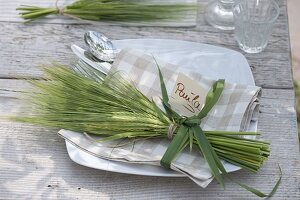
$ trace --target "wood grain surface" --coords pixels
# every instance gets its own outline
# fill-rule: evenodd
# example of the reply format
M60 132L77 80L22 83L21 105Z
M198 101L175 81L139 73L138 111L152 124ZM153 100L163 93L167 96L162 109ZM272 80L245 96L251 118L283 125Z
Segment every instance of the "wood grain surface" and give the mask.
M57 130L9 122L0 118L0 199L213 199L259 199L228 180L226 191L215 181L205 189L199 187L191 181L185 178L164 178L129 175L96 170L81 166L71 161L68 156L63 139L57 136ZM82 36L86 30L95 30L104 33L114 39L141 38L159 38L178 39L205 43L225 47L239 51L232 32L221 31L207 25L203 18L203 12L199 12L196 27L188 28L117 26L104 23L89 24L68 19L62 17L39 21L31 24L23 24L14 9L20 4L33 4L37 3L46 5L45 1L30 0L22 1L15 0L9 1L0 0L0 115L10 115L26 108L26 105L22 105L19 96L28 89L29 85L23 79L30 78L42 79L43 75L38 65L53 61L69 64L75 58L70 49L70 44L74 43L83 46ZM263 87L258 129L262 132L261 138L271 142L271 156L257 175L246 172L242 170L231 174L232 178L260 189L266 192L270 191L278 177L278 163L283 171L282 183L273 199L300 199L300 165L299 146L296 117L294 105L295 100L293 87L288 26L286 7L286 0L277 0L281 11L268 45L264 52L259 54L245 55L252 69L256 84ZM48 6L54 3L50 0ZM207 1L201 0L202 4Z

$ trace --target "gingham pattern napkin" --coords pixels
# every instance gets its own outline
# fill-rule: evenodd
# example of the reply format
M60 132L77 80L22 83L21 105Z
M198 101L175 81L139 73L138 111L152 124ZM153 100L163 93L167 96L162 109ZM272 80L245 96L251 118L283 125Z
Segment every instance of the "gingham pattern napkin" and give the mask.
M112 141L104 143L96 143L92 137L85 134L65 130L61 130L58 134L74 145L87 152L99 157L111 160L124 162L150 164L151 165L159 165L160 161L170 142L168 139L156 139L135 141L134 143L126 141ZM250 121L257 110L258 102L258 97L261 89L259 87L235 84L225 83L225 88L218 102L209 113L207 117L202 120L201 127L205 130L220 130L233 131L246 130L250 123ZM160 83L156 64L152 55L148 55L141 51L130 49L124 49L118 55L112 66L112 71L119 71L127 75L127 78L133 81L137 88L147 96L156 100L161 96ZM212 180L212 175L206 162L200 155L198 150L194 149L191 153L188 149L180 154L171 164L171 169L185 174L202 187L206 187ZM195 80L203 87L209 90L215 80L204 77L199 73L187 70L174 65L157 60L160 66L169 95L173 88L180 71Z

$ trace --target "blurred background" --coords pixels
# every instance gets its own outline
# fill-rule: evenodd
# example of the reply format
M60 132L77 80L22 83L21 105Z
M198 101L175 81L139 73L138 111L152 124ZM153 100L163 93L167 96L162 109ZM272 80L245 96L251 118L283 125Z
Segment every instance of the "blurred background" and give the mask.
M300 25L299 21L300 17L300 11L299 13L300 7L300 0L288 0L288 8L290 36L292 53L292 57L293 73L295 85L296 101L297 116L298 122L298 131L300 134L300 128L299 130L300 124L300 87L299 89L300 81Z

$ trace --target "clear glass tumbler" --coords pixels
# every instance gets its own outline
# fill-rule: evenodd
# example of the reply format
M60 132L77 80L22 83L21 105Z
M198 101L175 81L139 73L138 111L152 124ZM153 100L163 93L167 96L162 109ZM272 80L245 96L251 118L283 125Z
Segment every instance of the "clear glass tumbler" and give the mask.
M235 37L237 41L240 48L244 51L248 53L259 53L267 46L268 40L272 31L273 26L279 14L279 8L276 2L272 0L240 0L233 5L233 11L235 27Z

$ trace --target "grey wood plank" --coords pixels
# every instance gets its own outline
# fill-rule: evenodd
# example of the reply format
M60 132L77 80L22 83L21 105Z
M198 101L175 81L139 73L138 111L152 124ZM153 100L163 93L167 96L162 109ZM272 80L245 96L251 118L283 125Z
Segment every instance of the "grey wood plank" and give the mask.
M228 180L225 192L215 181L205 189L201 189L191 181L185 178L166 178L138 176L114 173L91 169L76 164L69 159L65 148L64 141L56 135L57 130L31 126L26 124L13 123L1 120L0 125L0 144L1 148L0 153L0 197L6 199L72 199L76 198L81 199L170 199L178 198L199 199L258 199ZM273 199L300 199L300 162L298 140L296 132L296 122L294 106L294 96L292 90L264 89L263 92L261 112L259 116L259 129L262 133L261 138L271 142L271 156L257 175L242 171L230 174L234 179L253 186L267 192L271 189L278 177L277 163L282 167L283 175L282 184ZM2 109L12 106L16 108L19 103L15 88L19 88L24 91L28 86L21 87L23 80L6 80L12 83L2 84L2 89L6 89L6 93L0 93L1 107L0 111L1 115L8 110Z
M67 63L74 58L69 48L70 43L75 43L82 44L82 36L85 31L90 30L94 30L102 32L114 39L139 38L163 38L178 39L206 43L214 45L227 47L241 52L238 48L233 35L233 31L220 31L206 24L203 15L203 11L199 11L197 26L193 28L175 28L141 27L116 26L105 23L87 24L75 24L66 20L60 20L55 24L51 21L43 21L26 25L18 23L8 23L16 20L6 19L0 24L0 49L5 49L5 51L0 51L0 78L17 78L32 77L39 78L42 76L41 71L36 66L39 64L54 60L60 62ZM281 13L275 25L275 28L267 48L263 53L254 55L246 54L246 56L253 68L253 72L257 85L267 88L293 88L291 70L290 51L286 2L285 0L277 0L280 6ZM11 11L22 2L15 0L8 3L1 1L0 13L5 13L9 16L14 16L17 14ZM21 3L30 3L40 5L50 5L55 2L50 2L29 0ZM208 2L205 0L199 0L203 4Z
M42 75L37 65L51 61L61 62L66 64L73 60L74 57L69 47L73 42L83 46L82 36L86 30L95 30L103 33L114 39L139 38L159 38L178 39L205 43L230 48L239 51L232 32L220 32L211 27L205 26L201 28L188 29L186 28L178 28L128 27L123 26L121 27L106 25L99 27L95 27L91 25L67 25L53 24L27 25L16 23L11 23L1 22L0 26L2 30L0 34L0 49L5 49L5 51L0 51L0 78L18 78L31 77L40 78ZM269 88L293 88L291 71L290 54L290 47L288 37L288 33L285 29L288 24L282 23L278 27L270 39L270 43L263 53L254 55L246 55L250 65L254 66L253 71L254 77L257 85Z
M280 114L289 114L290 110L294 111L294 104L291 104L294 100L293 90L287 89L278 89L280 90L272 89L263 89L260 108L260 112L264 113L275 114L279 113ZM19 105L21 101L22 95L26 95L26 93L30 93L33 89L28 81L21 79L0 79L0 97L3 102L2 106L3 110L0 110L0 114L9 113L8 111L11 106L7 106L8 101L15 106ZM18 109L14 109L14 113L18 111ZM12 101L16 101L13 104Z

